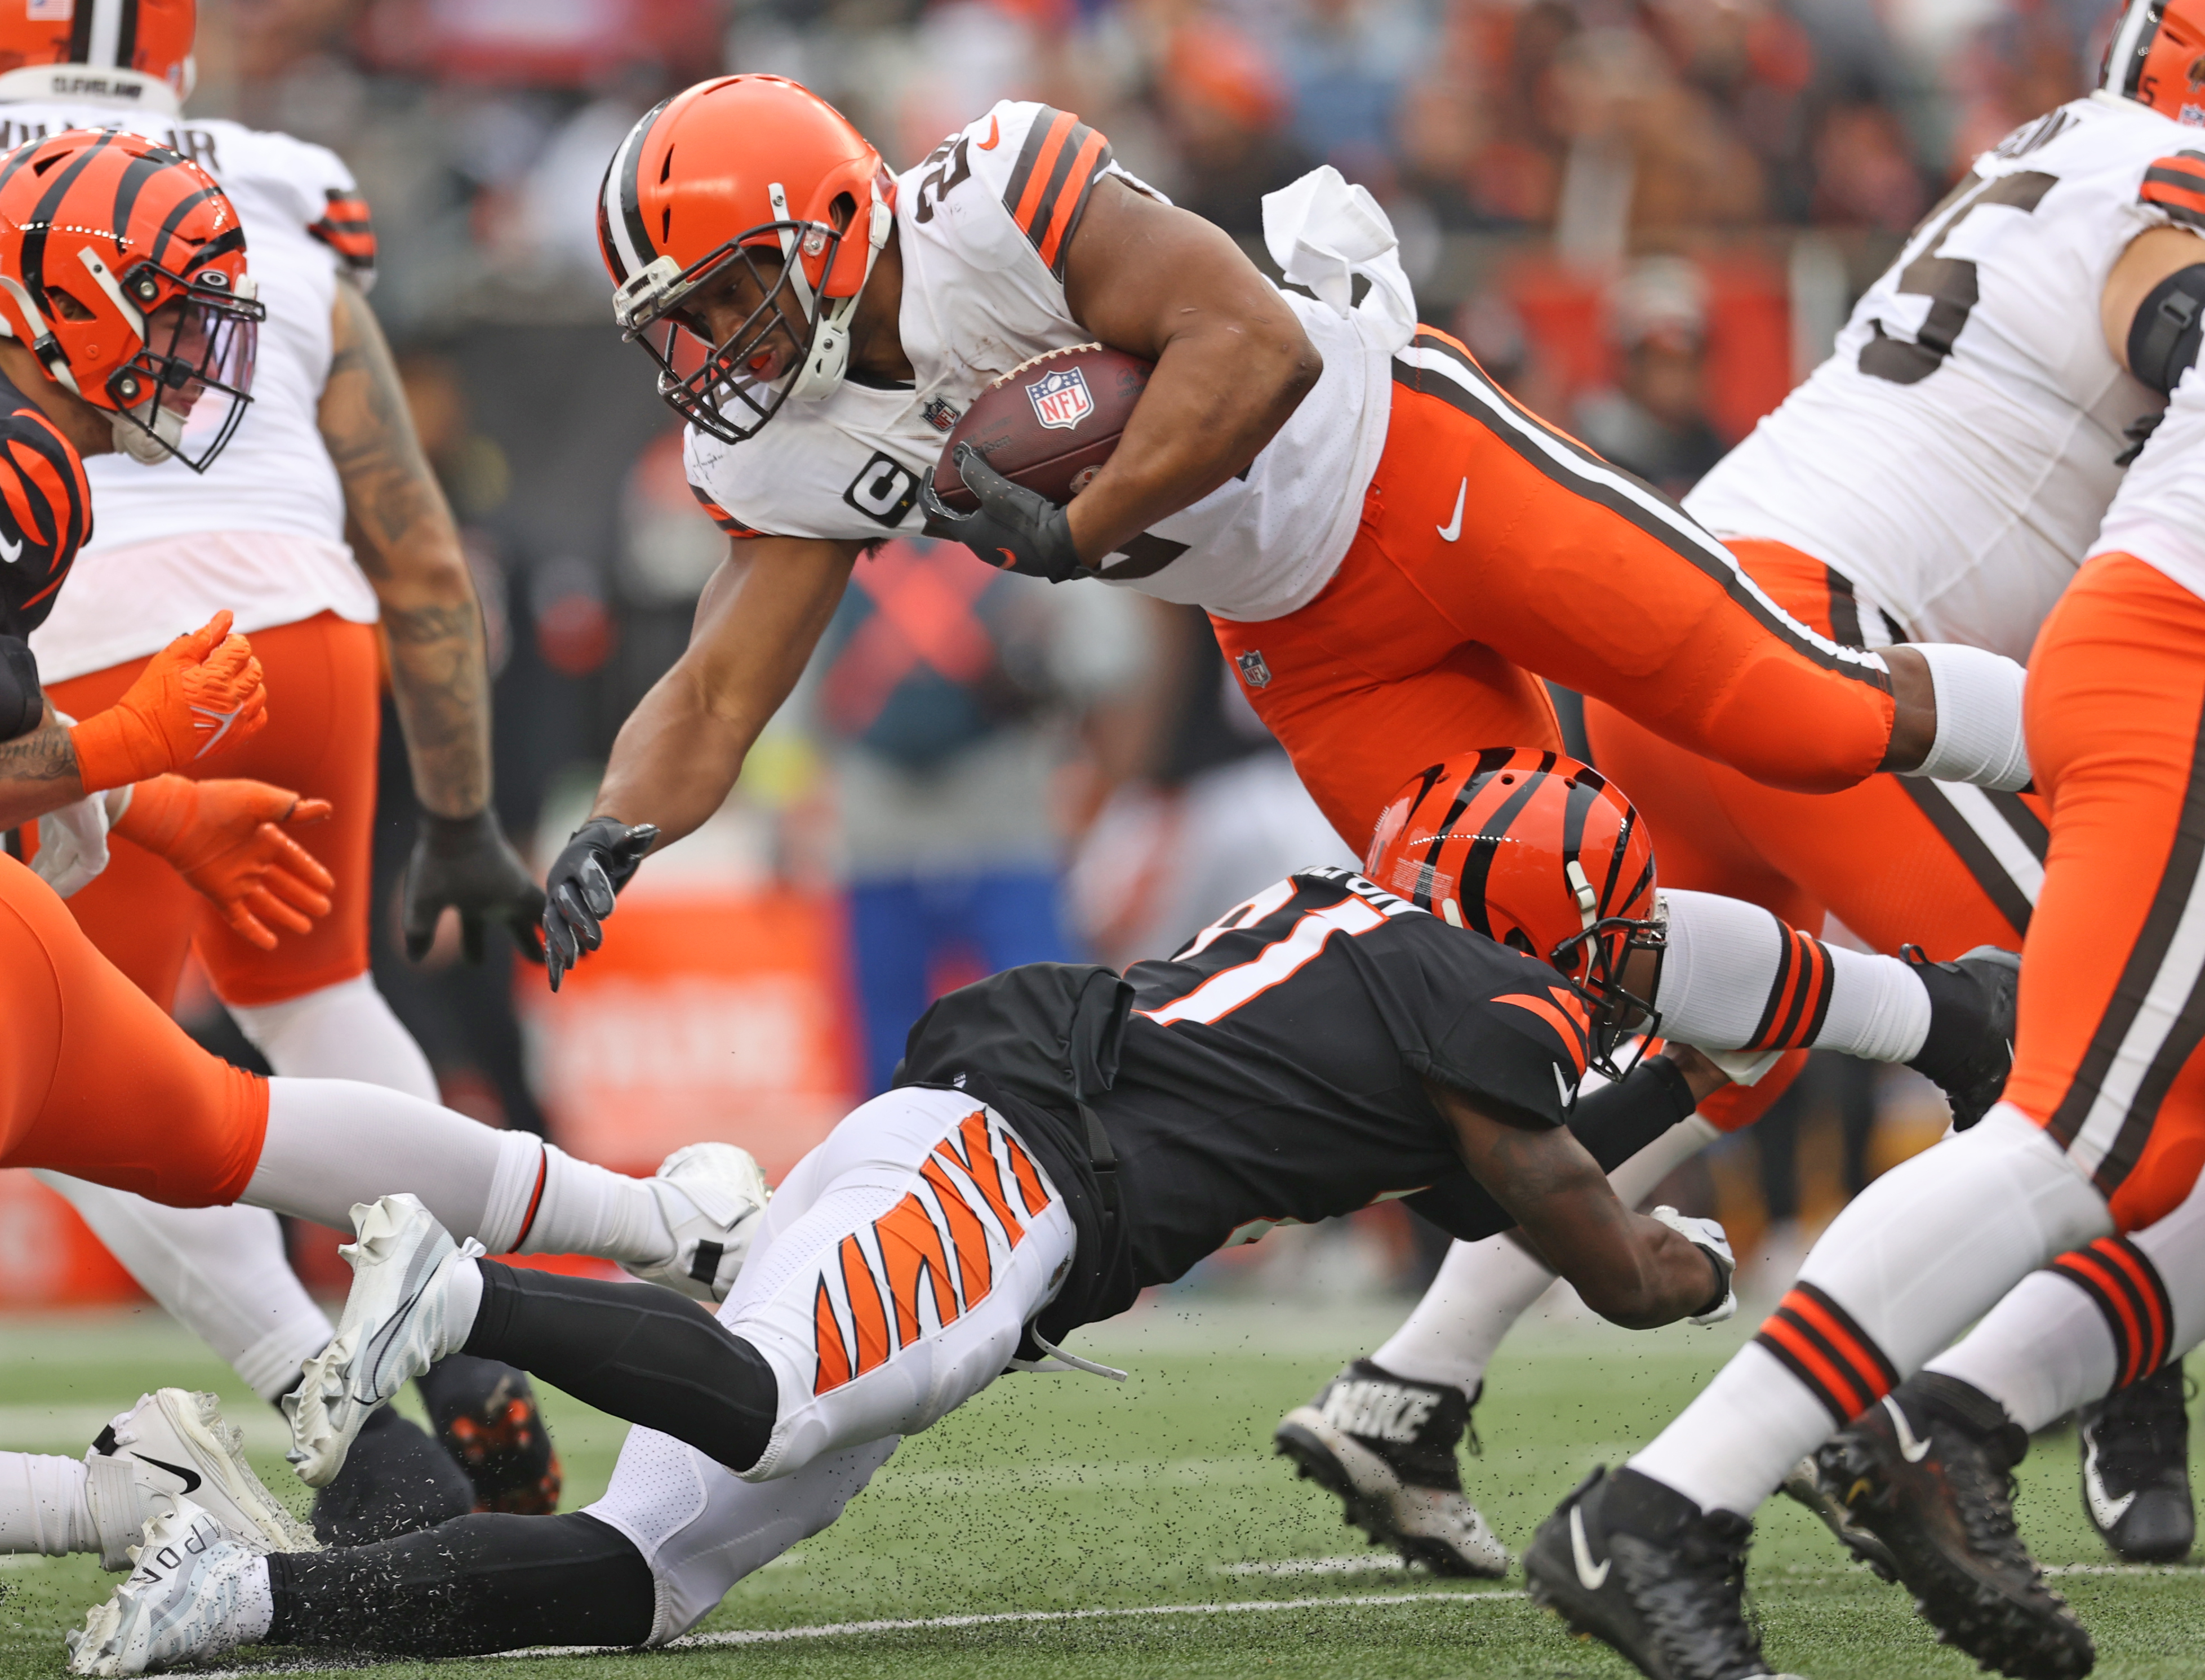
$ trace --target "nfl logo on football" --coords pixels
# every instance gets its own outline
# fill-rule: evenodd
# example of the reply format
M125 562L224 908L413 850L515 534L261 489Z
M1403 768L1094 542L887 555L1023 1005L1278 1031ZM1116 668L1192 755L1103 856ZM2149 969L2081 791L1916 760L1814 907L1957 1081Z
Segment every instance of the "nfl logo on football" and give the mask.
M1038 420L1044 428L1072 430L1093 410L1093 401L1082 371L1077 367L1051 372L1025 388Z

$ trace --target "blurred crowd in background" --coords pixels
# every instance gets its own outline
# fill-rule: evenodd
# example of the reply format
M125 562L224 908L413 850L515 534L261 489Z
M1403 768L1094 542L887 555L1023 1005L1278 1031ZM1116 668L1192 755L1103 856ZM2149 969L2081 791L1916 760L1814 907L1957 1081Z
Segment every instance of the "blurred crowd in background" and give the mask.
M1977 150L2090 84L2111 14L2102 0L205 0L194 114L229 116L328 145L348 160L373 208L382 255L375 305L398 347L419 430L467 531L497 668L497 800L509 829L547 859L579 820L619 722L682 648L697 595L725 550L683 484L677 425L610 322L592 204L604 163L633 120L667 92L723 69L789 74L837 102L900 169L1001 97L1037 98L1082 114L1136 174L1260 249L1260 197L1320 162L1367 186L1392 215L1425 318L1452 328L1524 401L1679 495L1822 356L1851 302ZM886 1083L910 1018L938 991L1011 962L1156 956L1289 865L1345 858L1222 669L1201 615L1095 586L1059 589L990 571L961 549L899 539L865 562L802 691L760 747L724 819L645 870L659 891L764 894L822 934L829 1069L805 1075L823 1113ZM510 965L405 965L380 923L377 977L430 1052L455 1107L607 1153L585 1128L609 1062L639 1090L681 1063L708 1087L743 1056L785 1057L806 1029L708 953L688 993L656 992L598 1034L541 1032L541 982ZM1834 1062L1671 1196L1718 1208L1774 1271L1864 1177L1934 1136L1941 1114L1918 1088ZM1406 1280L1432 1257L1407 1219L1383 1210L1365 1226L1271 1261ZM394 728L387 730L380 892L389 902L413 816ZM644 944L648 912L625 899L611 939ZM194 1019L242 1056L204 999Z

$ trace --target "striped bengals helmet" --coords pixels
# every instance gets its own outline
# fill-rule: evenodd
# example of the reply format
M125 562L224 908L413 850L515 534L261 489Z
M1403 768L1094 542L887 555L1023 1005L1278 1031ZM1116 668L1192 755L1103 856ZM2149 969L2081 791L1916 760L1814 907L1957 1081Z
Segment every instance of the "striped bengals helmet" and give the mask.
M148 465L175 458L202 472L228 442L249 401L258 324L265 313L246 269L245 240L234 208L211 175L175 152L128 132L75 129L21 146L0 159L0 329L31 349L53 382L112 416L117 448Z
M0 6L0 101L54 99L94 102L167 115L177 115L195 82L196 0L22 0L22 3Z
M2128 0L2118 20L2101 72L2100 86L2109 93L2140 103L2173 120L2191 126L2205 126L2205 0Z
M728 443L752 437L788 397L817 401L840 388L847 364L851 313L893 225L894 181L876 149L827 102L785 78L758 74L723 77L697 85L659 104L634 125L613 156L599 193L600 249L615 285L614 314L630 341L641 343L660 368L659 393L686 420ZM724 342L714 343L703 313L683 307L698 288L740 264L757 298L745 321ZM686 331L710 353L686 376L677 365L676 331ZM863 253L844 247L864 217Z
M1458 755L1412 777L1381 815L1364 864L1368 878L1445 919L1550 962L1596 1005L1594 1065L1614 1077L1613 1051L1638 1015L1654 1016L1651 1005L1624 989L1623 963L1632 948L1661 949L1661 931L1655 917L1655 861L1651 841L1634 807L1604 776L1576 759L1552 752L1502 748Z

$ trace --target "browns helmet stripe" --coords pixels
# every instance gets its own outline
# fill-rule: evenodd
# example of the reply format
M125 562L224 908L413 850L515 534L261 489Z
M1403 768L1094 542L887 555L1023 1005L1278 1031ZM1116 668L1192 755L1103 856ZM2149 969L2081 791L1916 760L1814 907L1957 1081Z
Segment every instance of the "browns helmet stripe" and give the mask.
M633 126L609 162L600 193L598 220L601 246L618 266L615 285L624 284L655 258L655 253L640 209L638 173L644 140L669 101L663 101Z
M1667 546L1712 580L1758 624L1812 662L1889 692L1890 677L1875 656L1841 647L1792 619L1748 577L1719 541L1667 497L1525 411L1489 378L1466 351L1443 335L1419 329L1408 349L1395 356L1394 383L1445 402L1485 427L1536 471L1595 505L1604 508Z
M2160 22L2160 5L2134 0L2126 7L2113 39L2109 43L2107 60L2107 67L2119 67L2119 86L2112 91L2131 99L2137 94L2141 73Z
M139 0L76 0L72 15L68 62L99 68L130 68L136 51L139 20Z

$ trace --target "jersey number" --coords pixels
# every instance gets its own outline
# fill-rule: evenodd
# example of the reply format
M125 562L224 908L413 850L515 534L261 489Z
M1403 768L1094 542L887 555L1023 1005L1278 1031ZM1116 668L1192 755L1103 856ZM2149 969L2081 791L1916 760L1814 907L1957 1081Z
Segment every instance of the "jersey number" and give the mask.
M1859 353L1858 365L1861 372L1900 384L1917 383L1942 365L1979 300L1976 263L1941 254L1953 231L1980 205L2000 205L2030 214L2058 178L2048 173L2028 171L2005 175L1986 184L1971 173L1916 230L1912 240L1923 240L1935 226L1937 236L1900 271L1898 289L1901 294L1928 296L1933 300L1912 341L1888 336L1881 319L1870 322L1875 336Z
M931 221L936 205L953 189L971 176L968 150L969 137L961 137L938 148L926 161L934 166L920 182L913 219L921 223Z

